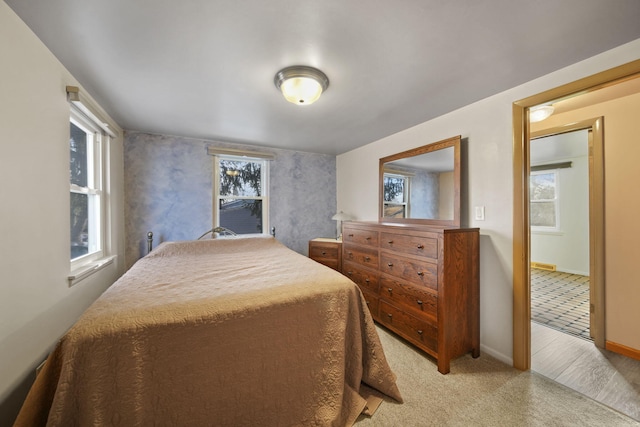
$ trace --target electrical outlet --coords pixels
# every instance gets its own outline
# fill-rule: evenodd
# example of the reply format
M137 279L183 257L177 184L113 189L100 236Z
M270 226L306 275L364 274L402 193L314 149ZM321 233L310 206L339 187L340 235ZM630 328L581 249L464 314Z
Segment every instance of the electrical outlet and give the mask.
M485 207L483 206L476 206L475 209L475 220L482 221L486 220L485 219Z

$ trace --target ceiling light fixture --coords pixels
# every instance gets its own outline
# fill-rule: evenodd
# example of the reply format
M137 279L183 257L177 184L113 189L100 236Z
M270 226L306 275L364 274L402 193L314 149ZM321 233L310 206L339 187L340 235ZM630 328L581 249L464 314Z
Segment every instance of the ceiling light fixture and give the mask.
M287 101L299 105L309 105L316 101L324 91L328 88L329 80L327 76L321 71L315 68L306 66L291 66L283 69L275 74L274 81L275 86L280 90Z
M541 105L530 108L529 117L530 122L533 123L542 121L546 119L552 115L554 111L554 107L551 105Z

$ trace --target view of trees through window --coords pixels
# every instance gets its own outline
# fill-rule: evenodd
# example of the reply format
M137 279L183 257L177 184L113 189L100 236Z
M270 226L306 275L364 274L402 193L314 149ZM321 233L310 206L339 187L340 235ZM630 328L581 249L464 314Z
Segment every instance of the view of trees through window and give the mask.
M246 234L263 233L263 202L264 196L263 169L265 162L261 160L239 160L221 157L218 162L219 175L218 203L219 225L229 229L238 234Z
M89 217L88 195L80 192L76 192L72 191L70 197L70 244L71 260L88 253L88 227ZM86 188L88 184L87 140L87 133L72 122L70 125L70 180L71 184L82 188Z
M557 175L556 171L548 171L539 173L532 173L530 177L530 218L531 226L538 227L557 228Z
M407 177L400 175L388 174L384 174L383 179L384 205L384 217L393 217L402 218L406 217L407 189Z

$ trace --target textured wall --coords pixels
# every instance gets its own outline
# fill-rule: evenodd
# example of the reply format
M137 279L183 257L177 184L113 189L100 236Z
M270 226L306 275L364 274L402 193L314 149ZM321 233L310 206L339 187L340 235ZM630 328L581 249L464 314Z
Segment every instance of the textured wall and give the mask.
M278 240L299 253L307 254L308 240L317 237L335 236L336 223L330 219L336 211L336 169L334 156L258 147L179 137L132 132L126 132L124 144L125 182L126 260L127 268L146 253L146 235L149 230L154 232L154 247L162 241L190 240L198 237L212 227L212 186L213 158L206 153L207 146L212 146L259 151L269 151L277 156L269 163L270 180L269 185L269 227L275 227Z
M410 199L411 205L410 216L413 218L438 218L439 200L439 177L437 173L417 170L411 181L411 192Z

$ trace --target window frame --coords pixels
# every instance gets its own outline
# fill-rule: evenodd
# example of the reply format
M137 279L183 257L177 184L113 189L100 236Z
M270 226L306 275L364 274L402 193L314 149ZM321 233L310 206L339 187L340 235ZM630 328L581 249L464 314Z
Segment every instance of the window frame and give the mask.
M213 227L220 227L220 199L231 199L262 200L262 233L252 233L238 234L244 236L248 236L269 235L269 158L263 157L254 157L249 155L217 153L213 155L214 166L213 177L213 220ZM261 163L261 177L260 196L220 196L220 161L223 160L249 162ZM216 237L215 232L212 237ZM230 230L235 232L237 230Z
M401 173L393 172L383 172L383 189L384 187L384 181L386 177L399 178L403 179L403 202L397 203L399 202L387 201L383 200L382 212L385 213L385 206L403 206L403 218L410 218L410 189L411 181L410 176Z
M94 248L84 255L69 260L71 272L77 271L104 258L106 253L106 201L104 189L105 185L105 147L108 142L109 135L104 132L98 124L73 105L71 104L69 124L73 124L86 132L90 139L87 143L87 166L88 170L87 187L83 187L72 183L70 178L70 193L86 194L94 198L93 204L98 206L91 207L91 202L89 209L90 223L88 233L93 233L93 237L89 240L95 242ZM69 201L69 209L71 210L71 200ZM69 210L69 220L72 212ZM72 135L69 135L69 144Z
M532 205L536 203L546 203L553 202L555 209L555 225L554 227L529 224L532 231L541 232L561 232L560 223L560 169L545 169L547 170L531 171L530 173L530 177L536 175L545 175L554 174L554 199L548 199L532 200L532 193L530 190L530 222L532 217L531 213L533 209Z

